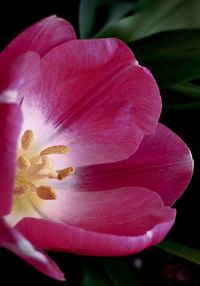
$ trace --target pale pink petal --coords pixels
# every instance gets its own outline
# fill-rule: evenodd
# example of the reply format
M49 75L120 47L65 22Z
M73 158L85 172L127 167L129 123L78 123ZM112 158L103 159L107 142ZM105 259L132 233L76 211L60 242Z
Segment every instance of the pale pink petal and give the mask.
M17 104L9 103L11 104L6 103L10 101L13 94L6 91L0 98L0 149L1 166L0 167L0 216L5 215L9 213L11 208L12 199L15 177L15 172L16 164L15 166L16 158L16 151L17 143L19 136L20 129L22 122L22 116L20 108Z
M126 160L112 164L107 164L97 165L81 168L77 168L75 175L66 180L66 188L71 188L86 191L103 191L115 188L131 186L139 186L148 188L158 193L162 198L165 205L172 205L180 196L186 188L190 181L193 171L193 160L190 151L184 142L174 133L166 127L160 124L159 124L154 135L145 136L139 148L131 157Z
M155 225L169 220L171 213L173 213L172 209L163 207L163 203L158 194L147 189L135 187L131 187L127 188L124 188L102 192L79 192L67 190L57 190L57 199L54 201L45 201L39 209L40 214L47 219L70 224L92 231L123 235L139 235L144 233L148 230L153 228Z
M40 21L28 28L13 40L4 50L0 55L0 69L2 70L16 58L20 55L29 51L33 51L39 53L41 57L50 50L56 46L60 44L69 40L75 39L76 37L75 33L71 24L63 19L59 18L55 16L50 16Z
M65 161L76 166L115 161L126 158L136 150L142 139L144 134L152 133L156 127L161 109L161 102L158 88L152 76L145 69L138 65L132 53L127 46L118 40L114 39L101 39L99 40L76 40L67 42L52 50L42 59L41 70L41 81L32 89L24 93L24 97L23 108L25 116L29 116L31 110L40 110L40 112L46 119L46 126L54 126L55 129L59 128L57 134L61 136L70 147L71 151ZM59 139L57 135L54 138Z
M41 272L53 278L61 281L65 280L63 274L59 269L55 262L50 259L42 250L38 249L37 249L24 237L14 228L9 227L5 222L4 220L0 219L0 246L1 246L9 250L14 253L20 257L35 268ZM11 267L12 269L12 264Z
M22 88L30 88L30 87L38 77L40 68L40 60L39 55L33 52L28 52L18 57L9 65L3 70L0 70L0 97L5 90L10 90L18 92ZM20 99L18 95L18 102L20 102Z
M46 220L41 219L27 218L20 221L16 227L37 246L47 249L67 251L93 255L123 255L137 252L162 240L173 224L175 217L175 210L168 207L164 207L159 195L147 189L139 188L125 188L123 189L114 190L103 192L58 192L58 199L53 202L47 203L46 206L39 210Z

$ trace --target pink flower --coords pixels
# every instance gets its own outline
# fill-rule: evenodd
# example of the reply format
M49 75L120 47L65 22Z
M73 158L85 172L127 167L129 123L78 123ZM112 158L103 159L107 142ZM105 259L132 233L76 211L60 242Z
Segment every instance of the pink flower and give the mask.
M189 149L181 139L166 127L158 123L161 110L161 101L158 88L154 79L148 70L140 66L127 46L117 39L77 40L71 25L64 20L53 16L36 23L12 41L0 55L0 153L1 159L0 180L1 188L0 211L0 245L15 253L42 272L59 280L64 280L63 275L53 261L44 253L42 249L70 252L89 255L108 256L126 255L138 252L161 241L173 225L175 218L175 210L170 207L184 191L191 179L193 162Z

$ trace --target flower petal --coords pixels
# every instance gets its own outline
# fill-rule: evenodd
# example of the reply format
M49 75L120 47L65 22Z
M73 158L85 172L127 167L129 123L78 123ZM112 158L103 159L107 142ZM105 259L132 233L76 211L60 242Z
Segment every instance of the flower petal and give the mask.
M40 60L39 55L33 52L28 52L18 57L8 66L3 70L1 71L0 69L0 79L1 77L0 86L0 96L3 94L1 93L6 91L4 90L11 90L19 92L20 89L24 87L29 88L34 82L37 78L39 73L40 67ZM18 98L18 102L20 102L20 98ZM15 100L16 102L16 97Z
M25 94L23 105L25 116L29 114L31 109L40 109L40 113L44 115L47 125L52 125L57 128L67 144L71 147L71 151L67 157L67 162L71 162L76 166L115 161L126 158L136 150L142 139L144 134L152 133L156 127L161 109L161 102L158 88L150 72L138 65L132 53L127 46L117 39L100 39L98 40L76 40L67 42L52 50L42 59L41 70L41 79L37 86Z
M13 191L15 176L16 149L21 125L22 123L22 116L21 111L19 105L11 103L12 104L7 104L10 100L11 94L7 91L1 96L0 94L0 139L1 137L0 144L0 156L1 160L0 175L0 192L1 196L0 203L0 216L5 215L9 213L11 208Z
M175 210L168 207L164 207L160 198L157 194L149 190L141 188L126 188L102 192L73 192L59 193L58 198L54 203L47 204L45 208L40 209L41 213L48 220L30 218L26 218L19 222L16 227L36 245L48 249L61 250L94 255L119 255L133 253L160 241L166 235L173 223L175 218ZM112 242L114 246L110 248ZM51 223L50 219L54 219Z
M169 219L168 215L172 210L163 207L163 203L158 194L147 189L136 187L130 187L128 188L124 188L99 192L82 192L57 190L57 199L54 201L46 201L39 210L40 214L47 219L70 224L89 230L100 232L122 235L139 235L144 233L156 224Z
M18 228L28 237L37 244L41 245L45 248L59 251L63 251L82 254L84 255L103 256L116 256L127 255L137 253L149 247L156 245L162 240L173 225L173 221L159 224L144 234L139 236L120 236L89 231L69 225L65 225L43 220L27 218L18 224ZM43 236L37 234L37 229L43 230L44 234Z
M0 55L0 65L1 69L5 68L9 64L16 58L24 53L28 51L33 51L39 53L41 57L50 50L56 46L66 41L77 38L76 37L75 33L71 24L63 19L59 18L55 16L50 16L40 21L28 28L18 36L11 42L9 44Z
M140 146L135 154L134 154L126 160L112 164L97 165L76 169L76 174L68 179L67 183L70 188L86 191L104 191L113 188L132 186L138 186L148 188L158 193L162 198L165 205L172 205L180 196L186 188L190 181L193 171L193 160L190 151L184 142L174 133L166 127L160 124L159 124L154 135L145 136Z
M20 257L35 268L41 272L53 278L61 281L65 280L64 277L63 273L59 270L58 266L41 250L34 248L31 243L18 232L15 228L11 228L6 224L4 220L0 219L0 245L5 248L11 251Z

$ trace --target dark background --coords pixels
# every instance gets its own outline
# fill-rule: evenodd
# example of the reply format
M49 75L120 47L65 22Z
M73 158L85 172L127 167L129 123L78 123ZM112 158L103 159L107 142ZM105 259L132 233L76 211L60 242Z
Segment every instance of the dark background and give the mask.
M198 138L200 130L199 126L200 118L199 110L170 111L164 108L160 121L165 124L174 131L187 143L191 150L195 161L195 170L193 179L189 187L182 197L175 205L178 211L177 219L175 225L168 235L169 239L198 249L200 248L199 219L199 214L200 210L199 205L200 173L200 143ZM58 264L68 278L68 282L57 282L39 273L17 257L3 249L0 249L0 259L1 263L0 272L1 285L8 285L13 282L22 285L79 285L84 273L82 265L87 265L89 270L92 265L96 267L100 274L105 275L98 260L94 258L83 258L76 255L59 253L48 253ZM64 1L58 0L45 3L32 1L23 3L19 1L13 3L9 2L4 2L0 12L0 48L3 49L10 40L27 27L44 17L55 14L60 17L62 17L72 23L78 35L78 23L79 1ZM200 286L199 271L199 267L193 264L179 258L171 256L156 248L144 251L139 255L126 258L130 263L138 256L143 262L143 269L137 272L140 278L144 281L145 285L192 285ZM164 105L167 104L166 95L162 93ZM183 279L177 279L177 273L182 273Z
M68 1L70 0L58 0L56 1L47 1L46 3L42 1L12 1L14 2L8 1L9 2L3 1L3 5L1 6L0 17L0 30L1 34L0 39L0 45L1 49L15 36L29 26L45 17L52 15L56 15L63 18L67 19L74 27L77 33L78 31L78 24L79 0Z

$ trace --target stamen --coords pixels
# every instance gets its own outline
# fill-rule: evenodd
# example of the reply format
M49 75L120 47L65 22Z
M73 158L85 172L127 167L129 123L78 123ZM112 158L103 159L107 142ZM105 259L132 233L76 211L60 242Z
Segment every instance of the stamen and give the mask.
M24 169L24 170L29 168L31 165L30 161L26 158L24 156L20 156L17 160L17 167L20 169Z
M50 186L39 186L36 191L39 198L43 200L55 200L57 198L56 193L54 188Z
M61 170L57 170L58 176L57 174L57 178L58 180L62 180L62 179L73 174L75 170L73 167L69 167Z
M31 146L34 140L34 135L32 130L26 130L23 135L21 139L21 145L24 150L28 150Z
M20 155L17 159L17 165L16 184L14 192L15 195L24 195L28 191L28 195L32 193L36 194L39 199L44 200L55 200L57 197L56 191L53 186L44 185L40 185L45 182L43 181L51 178L54 179L61 180L73 174L75 170L73 167L70 167L56 171L54 168L54 162L47 156L54 154L65 154L69 152L70 148L65 145L54 145L46 148L38 153L31 149L34 139L34 134L32 130L26 130L21 138L21 146L24 151Z
M20 186L16 186L15 189L14 194L17 195L24 195L28 190L29 192L30 187L27 185L18 185Z
M68 147L64 145L54 145L56 146L52 146L48 147L42 151L40 153L41 157L43 155L60 154L64 154L68 152L69 152L69 147Z

